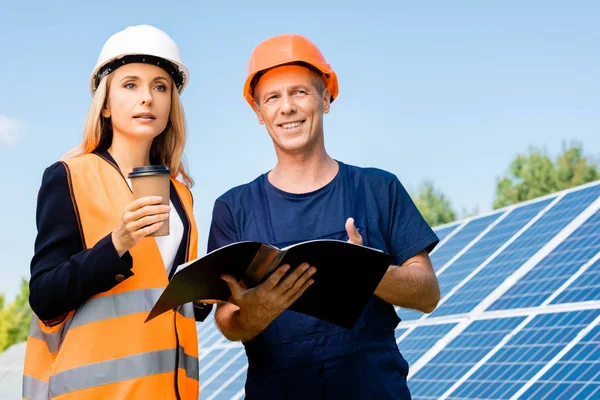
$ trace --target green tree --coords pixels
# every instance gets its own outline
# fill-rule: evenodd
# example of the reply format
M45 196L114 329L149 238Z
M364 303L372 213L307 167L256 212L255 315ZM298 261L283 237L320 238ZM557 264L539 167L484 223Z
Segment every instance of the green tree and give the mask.
M7 341L7 334L9 320L5 316L5 308L4 310L5 299L4 295L0 294L0 353L9 345L6 345Z
M444 224L456 220L456 213L452 208L450 202L446 196L435 188L432 182L426 181L421 184L417 194L413 199L417 207L430 226L435 226Z
M0 352L13 344L26 340L29 328L31 317L31 310L29 304L29 286L26 280L22 278L21 286L21 290L14 301L5 307L5 299L3 295L0 295Z
M583 146L578 143L573 143L568 147L563 143L563 151L553 161L546 151L531 147L528 154L518 154L510 165L508 174L497 180L496 191L496 197L493 205L495 209L524 201L580 185L589 182L600 179L600 173L596 162L592 159L583 155Z

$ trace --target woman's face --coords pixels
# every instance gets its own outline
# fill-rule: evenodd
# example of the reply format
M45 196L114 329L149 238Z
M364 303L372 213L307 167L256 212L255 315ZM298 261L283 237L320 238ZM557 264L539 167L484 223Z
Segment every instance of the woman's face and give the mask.
M113 130L113 135L124 135L131 139L152 140L164 131L168 123L171 105L171 91L173 87L173 82L169 75L161 68L153 65L138 63L133 63L122 66L114 71L109 82L107 101L102 113L105 118L110 118Z

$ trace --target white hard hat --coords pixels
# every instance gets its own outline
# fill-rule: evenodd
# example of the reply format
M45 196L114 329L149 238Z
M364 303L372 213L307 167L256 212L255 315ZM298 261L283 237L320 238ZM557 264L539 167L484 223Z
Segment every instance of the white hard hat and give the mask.
M110 37L105 43L101 51L94 69L90 77L90 91L93 96L101 79L122 65L135 62L148 63L159 66L169 73L176 83L180 95L189 82L189 71L184 63L178 46L166 33L155 27L148 25L138 25L128 27Z

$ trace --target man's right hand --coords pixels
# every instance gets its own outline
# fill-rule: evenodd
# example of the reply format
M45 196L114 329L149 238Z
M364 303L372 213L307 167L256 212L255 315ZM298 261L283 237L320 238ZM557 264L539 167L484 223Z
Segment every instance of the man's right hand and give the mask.
M244 289L232 275L225 275L221 277L228 285L231 291L233 300L239 308L239 323L241 328L253 336L258 334L267 328L269 324L291 305L295 302L314 281L311 277L316 271L316 267L311 267L306 263L302 263L287 276L283 278L289 269L290 265L283 265L273 272L265 282L251 289Z

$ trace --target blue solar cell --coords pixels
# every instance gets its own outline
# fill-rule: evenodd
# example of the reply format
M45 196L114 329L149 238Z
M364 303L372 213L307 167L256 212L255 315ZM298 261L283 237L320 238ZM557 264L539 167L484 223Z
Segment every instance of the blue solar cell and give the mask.
M438 237L440 241L443 241L447 235L454 231L457 228L458 224L452 224L452 225L441 227L443 228L434 228L434 231Z
M436 270L440 268L445 264L457 253L476 237L491 223L501 214L495 213L485 217L472 220L466 225L444 244L431 255L432 264Z
M553 237L586 208L600 193L600 186L595 186L569 193L548 211L514 242L509 246L481 271L430 315L435 316L440 316L465 313L470 311L485 298L510 275L539 250Z
M437 399L446 391L520 323L525 319L521 317L505 318L475 321L471 324L422 368L409 378L408 384L412 394L413 399Z
M458 259L446 270L441 273L438 277L441 293L443 298L453 288L465 278L476 268L496 251L543 209L548 205L551 199L536 202L512 211L507 217L500 222Z
M239 347L233 347L235 348L213 350L203 358L202 366L200 364L200 381L201 383L205 382L212 377L228 362L234 357L238 355L240 352L244 352L243 348ZM247 359L244 355L243 360Z
M214 398L216 400L227 400L231 399L238 393L244 389L245 382L246 378L246 369L244 368L236 373L232 382L230 383L216 394ZM205 398L201 396L202 400Z
M495 213L485 217L472 220L459 231L447 242L437 249L431 255L431 259L433 267L437 271L484 230L491 223L499 217L501 213ZM400 308L397 314L401 320L415 320L420 318L425 314L419 311Z
M214 315L214 307L213 310L206 318L203 322L197 322L196 327L197 325L197 332L199 337L203 336L208 332L217 329L215 324Z
M425 315L423 312L416 310L401 308L400 307L397 313L399 318L404 321L415 320L419 319L420 318Z
M396 340L398 340L400 336L404 334L408 329L404 328L399 328L395 330L395 336Z
M541 304L588 261L600 251L600 211L593 215L523 277L509 290L495 302L491 305L490 310L494 310L536 306Z
M594 263L561 293L552 303L553 304L587 301L600 300L600 260Z
M401 341L400 341L398 345L403 356L410 365L414 364L423 354L434 346L437 341L448 333L457 324L453 323L445 324L422 326L415 329Z
M201 331L203 332L198 332L198 338L199 348L204 348L213 346L218 344L227 342L225 338L216 326L214 322L211 322L206 328Z
M596 325L584 338L569 351L535 383L523 394L522 398L533 399L596 399L600 397L600 326Z
M543 314L535 317L483 365L476 371L451 394L451 398L477 398L494 399L509 398L513 395L537 373L541 370L543 366L555 356L600 314L600 310L587 310L563 313Z
M219 362L220 369L213 375L208 378L203 384L201 379L201 397L207 400L212 399L222 393L222 391L236 381L241 376L245 379L245 371L247 367L247 359L244 350L241 348L236 348L229 357L223 358L224 363ZM234 390L233 386L227 391L229 392ZM234 392L239 391L243 385Z
M196 323L197 329L197 333L200 338L208 335L219 329L216 326L213 316L209 316L205 321Z

